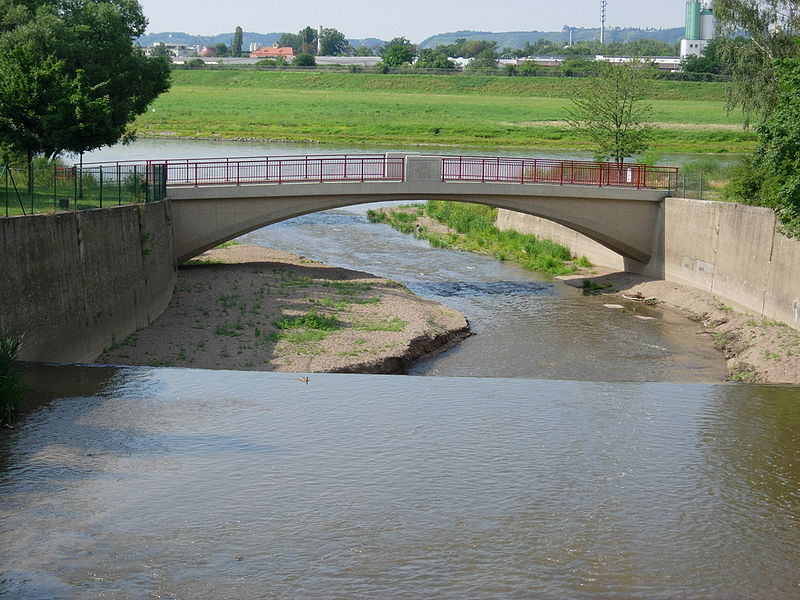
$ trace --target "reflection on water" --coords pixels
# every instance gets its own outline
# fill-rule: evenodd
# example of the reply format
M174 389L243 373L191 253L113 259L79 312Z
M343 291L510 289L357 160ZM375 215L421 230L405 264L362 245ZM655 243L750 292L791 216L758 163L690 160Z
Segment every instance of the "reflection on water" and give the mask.
M559 382L539 380L312 375L307 386L288 374L213 372L171 369L108 369L40 367L32 383L41 390L54 381L87 381L34 408L15 431L0 435L0 565L0 595L11 598L569 598L797 598L800 593L800 469L800 400L797 388L671 384Z

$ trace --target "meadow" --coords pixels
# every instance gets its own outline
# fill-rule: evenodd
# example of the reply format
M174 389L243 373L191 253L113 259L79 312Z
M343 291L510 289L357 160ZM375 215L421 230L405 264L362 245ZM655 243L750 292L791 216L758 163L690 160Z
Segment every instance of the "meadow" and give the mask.
M141 135L158 136L309 142L335 144L405 146L421 145L466 147L571 150L591 150L591 141L571 130L564 121L577 80L569 78L462 75L421 75L239 70L174 71L172 89L158 99L134 125ZM656 152L740 153L753 149L756 134L742 129L742 116L725 110L724 83L654 81L648 101L653 106L653 119L658 125L654 148Z

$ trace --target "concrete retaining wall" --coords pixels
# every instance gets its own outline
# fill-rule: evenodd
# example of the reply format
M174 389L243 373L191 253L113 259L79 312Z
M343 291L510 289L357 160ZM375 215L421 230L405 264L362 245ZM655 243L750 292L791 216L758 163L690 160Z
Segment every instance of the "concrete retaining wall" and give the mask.
M99 209L54 215L41 215L0 219L0 267L4 276L0 280L0 329L24 337L22 360L62 362L88 362L94 360L104 348L152 322L165 309L171 298L176 280L174 244L169 201L150 204Z
M800 329L800 240L787 238L777 231L775 214L771 209L728 203L669 198L664 200L663 216L653 239L652 259L646 264L622 257L590 239L555 223L511 211L499 210L498 225L501 229L513 229L556 241L570 248L575 254L587 256L595 264L676 282L706 291L738 310L785 322L796 329Z

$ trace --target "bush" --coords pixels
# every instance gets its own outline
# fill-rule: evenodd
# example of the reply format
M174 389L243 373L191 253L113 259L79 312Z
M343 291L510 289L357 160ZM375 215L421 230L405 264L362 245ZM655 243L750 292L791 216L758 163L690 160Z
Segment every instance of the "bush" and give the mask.
M18 356L22 344L21 339L9 335L5 333L0 333L0 423L9 425L13 423L17 407L23 398L25 390L20 371L14 363Z
M307 67L311 67L316 66L316 61L314 56L310 54L306 53L301 53L294 57L292 63L294 66Z
M192 70L205 68L206 64L202 59L198 58L193 58L188 60L183 64L186 69Z

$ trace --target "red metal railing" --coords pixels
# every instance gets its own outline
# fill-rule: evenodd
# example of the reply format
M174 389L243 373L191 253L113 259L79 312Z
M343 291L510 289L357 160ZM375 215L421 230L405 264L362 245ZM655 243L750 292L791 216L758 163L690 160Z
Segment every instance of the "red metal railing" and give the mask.
M155 166L166 168L166 186L241 185L245 184L307 182L355 182L378 181L400 182L406 180L406 158L401 156L389 157L382 154L324 155L153 160L145 161L120 161L111 165L130 167L140 165L144 173ZM427 160L441 158L441 182L487 182L533 184L578 185L604 187L625 187L643 189L678 190L678 169L674 167L653 167L641 164L613 163L545 159L473 156L425 156Z
M442 181L507 182L525 184L588 185L600 187L626 187L655 189L676 190L678 186L678 169L674 167L655 167L639 164L590 162L582 161L493 157L474 157L453 156L442 158Z
M327 182L403 181L405 177L405 161L403 157L391 158L381 154L371 155L318 155L296 156L152 160L146 161L147 166L164 165L167 171L166 185L171 186L236 185L262 183ZM142 161L123 161L115 164L134 163Z

